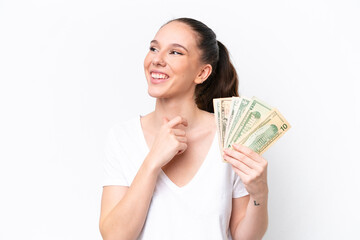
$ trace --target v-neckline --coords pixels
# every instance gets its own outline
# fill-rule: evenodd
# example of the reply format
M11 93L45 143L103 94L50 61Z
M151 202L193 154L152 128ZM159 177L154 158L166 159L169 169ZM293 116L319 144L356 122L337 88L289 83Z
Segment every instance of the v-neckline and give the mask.
M197 170L195 174L185 185L180 187L181 186L176 185L166 174L160 167L160 170L159 177L161 177L166 184L172 189L175 191L183 191L187 189L197 181L201 174L204 170L203 170L206 166L209 161L208 159L212 152L214 148L214 145L218 137L217 136L217 130L216 130L209 149L208 149L207 153L200 166ZM141 115L139 115L138 118L138 132L142 140L142 144L147 153L151 150L150 149L146 141L146 140L142 126L141 121Z

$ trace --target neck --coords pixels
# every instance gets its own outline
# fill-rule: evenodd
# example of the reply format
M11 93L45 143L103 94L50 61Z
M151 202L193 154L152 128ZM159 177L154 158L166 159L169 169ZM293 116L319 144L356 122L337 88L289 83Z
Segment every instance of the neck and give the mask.
M191 97L187 98L181 97L183 98L158 98L156 101L155 111L153 113L153 126L157 129L159 129L163 122L163 117L166 117L169 121L175 117L180 116L186 119L188 123L186 130L190 131L196 128L199 124L201 122L202 112L197 106L194 99Z

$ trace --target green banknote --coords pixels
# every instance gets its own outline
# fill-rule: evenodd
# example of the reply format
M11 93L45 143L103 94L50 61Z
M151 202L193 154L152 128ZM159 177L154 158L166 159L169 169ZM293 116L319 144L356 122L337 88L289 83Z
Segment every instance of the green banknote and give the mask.
M291 128L290 124L287 121L280 113L277 109L273 109L268 115L265 119L252 129L244 136L236 142L248 147L254 151L260 154L264 153L267 149L287 131Z
M236 125L233 129L229 134L228 136L227 145L223 146L226 148L231 147L231 144L239 141L239 139L249 131L252 127L256 125L264 119L268 115L272 108L272 107L255 97L253 97L251 102L245 110L246 111L236 124Z
M221 137L221 145L224 146L224 141L227 125L229 115L230 111L231 104L232 102L232 98L220 98L220 119Z
M271 106L255 97L250 98L242 97L228 97L226 98L217 98L213 99L214 113L218 133L219 147L222 153L224 148L232 148L232 143L239 143L250 148L259 154L263 153L287 131L290 129L290 125L277 109L273 109Z
M218 138L219 146L222 153L223 145L221 143L222 139L221 138L221 125L220 106L220 98L215 98L214 100L213 98L214 115L217 128L218 136Z
M229 118L228 123L224 140L224 146L228 145L229 136L234 130L237 124L240 120L247 107L251 101L251 99L244 97L233 97L230 109L228 120Z

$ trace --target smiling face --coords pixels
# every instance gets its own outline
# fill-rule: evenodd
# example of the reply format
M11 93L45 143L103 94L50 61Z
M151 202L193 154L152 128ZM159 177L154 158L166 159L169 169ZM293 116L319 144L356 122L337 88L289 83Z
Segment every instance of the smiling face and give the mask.
M148 92L150 96L158 98L164 98L182 96L185 94L194 94L195 86L205 80L211 72L211 65L200 62L201 52L196 43L196 33L187 25L181 22L174 21L165 25L159 30L150 44L150 49L144 61L144 69L148 85Z

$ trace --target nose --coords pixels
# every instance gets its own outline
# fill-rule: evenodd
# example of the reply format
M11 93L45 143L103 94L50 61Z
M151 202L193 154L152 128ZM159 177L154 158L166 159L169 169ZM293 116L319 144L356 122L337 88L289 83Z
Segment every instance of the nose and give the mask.
M162 53L160 52L159 52L156 54L155 55L152 60L152 64L156 66L165 66L166 64Z

